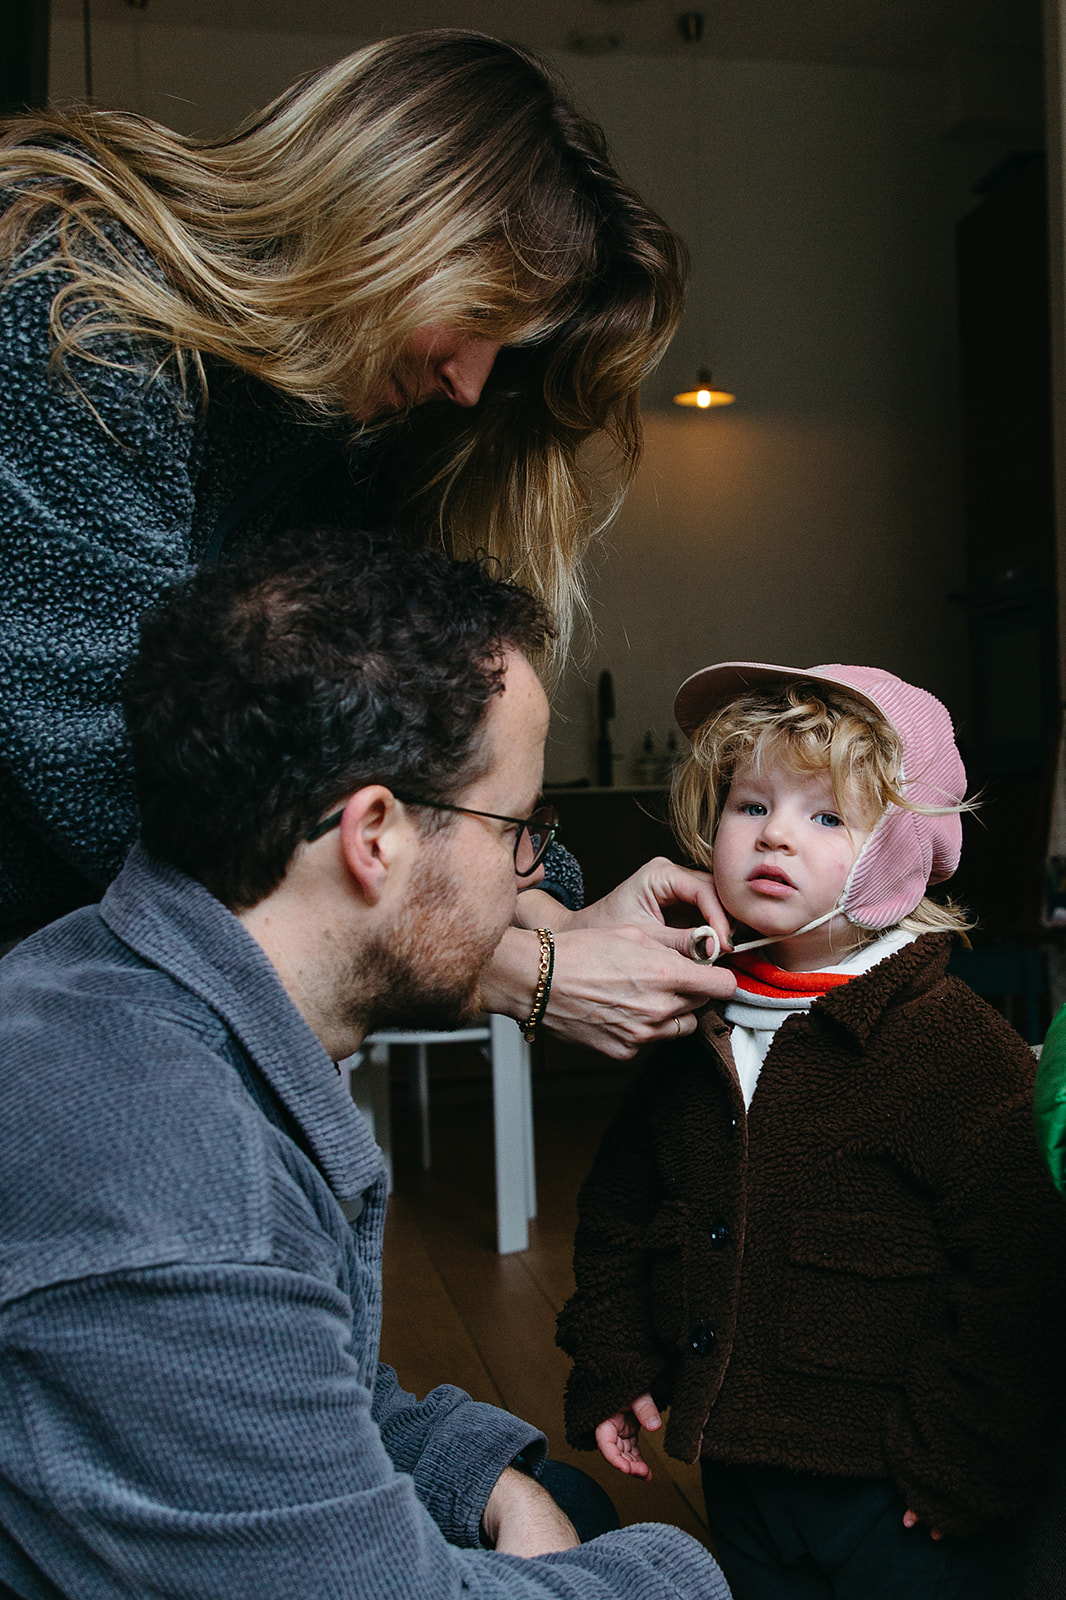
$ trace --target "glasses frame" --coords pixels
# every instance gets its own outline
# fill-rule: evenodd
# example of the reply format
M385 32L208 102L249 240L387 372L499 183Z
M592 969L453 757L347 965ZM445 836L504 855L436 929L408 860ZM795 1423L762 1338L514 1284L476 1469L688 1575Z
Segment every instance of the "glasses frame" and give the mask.
M542 863L558 832L559 820L556 808L550 805L539 806L530 817L525 819L477 810L473 808L418 797L392 790L393 796L404 804L505 822L516 826L514 857L516 875L523 878L531 876ZM532 825L545 814L550 819L536 828L538 832L544 831L546 835L530 866L524 869L518 867L518 855L524 837L529 835L532 846ZM313 843L340 824L343 813L343 807L307 831L304 842Z

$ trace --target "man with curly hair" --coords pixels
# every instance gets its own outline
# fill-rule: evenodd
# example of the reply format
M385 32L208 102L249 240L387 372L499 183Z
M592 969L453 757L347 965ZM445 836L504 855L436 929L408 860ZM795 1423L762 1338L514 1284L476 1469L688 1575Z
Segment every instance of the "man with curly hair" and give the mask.
M449 1026L477 1008L479 975L514 913L518 885L536 883L553 820L537 807L548 709L530 659L550 633L540 603L479 567L382 537L312 532L175 588L145 620L125 703L144 833L105 896L24 940L0 966L0 1591L33 1600L108 1600L149 1594L177 1599L544 1600L723 1600L728 1591L711 1556L679 1530L648 1524L579 1543L573 1526L538 1480L546 1444L534 1428L445 1384L419 1403L378 1360L385 1183L382 1158L335 1070L370 1030L397 1018Z

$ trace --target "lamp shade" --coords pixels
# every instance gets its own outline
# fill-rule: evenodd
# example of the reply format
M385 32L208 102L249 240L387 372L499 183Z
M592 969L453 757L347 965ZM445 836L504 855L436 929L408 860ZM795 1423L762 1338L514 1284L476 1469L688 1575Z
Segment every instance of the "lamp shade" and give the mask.
M735 395L714 386L710 369L700 368L697 372L695 385L690 389L673 395L674 404L707 409L711 407L729 405L735 402Z

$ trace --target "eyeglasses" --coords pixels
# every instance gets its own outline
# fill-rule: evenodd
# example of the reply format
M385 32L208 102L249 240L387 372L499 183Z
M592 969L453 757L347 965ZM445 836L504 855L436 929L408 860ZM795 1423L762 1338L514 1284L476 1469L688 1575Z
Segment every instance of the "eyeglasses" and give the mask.
M557 813L553 806L540 806L528 819L524 819L476 810L472 808L420 798L393 790L394 797L406 805L422 806L437 810L501 821L513 825L516 829L514 852L515 872L520 877L528 877L541 865L557 833L559 824ZM305 834L305 842L314 842L339 825L343 812L343 808L319 823Z

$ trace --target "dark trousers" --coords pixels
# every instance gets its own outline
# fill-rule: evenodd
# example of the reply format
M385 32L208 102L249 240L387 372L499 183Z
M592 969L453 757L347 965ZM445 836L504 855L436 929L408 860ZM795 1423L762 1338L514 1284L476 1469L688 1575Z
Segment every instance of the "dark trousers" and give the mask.
M711 1538L735 1600L921 1600L994 1600L999 1582L991 1540L932 1539L928 1526L903 1527L904 1502L891 1482L807 1476L776 1468L725 1467L704 1461L703 1482Z

